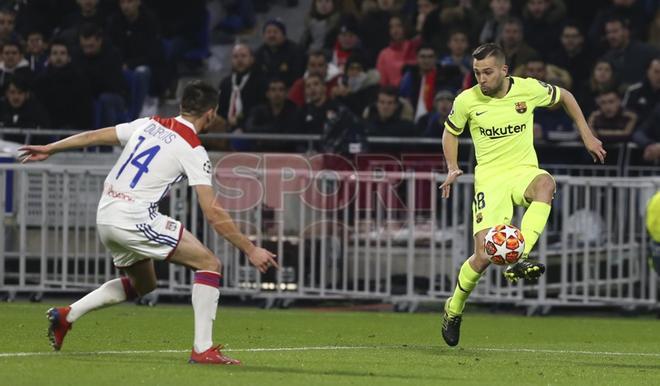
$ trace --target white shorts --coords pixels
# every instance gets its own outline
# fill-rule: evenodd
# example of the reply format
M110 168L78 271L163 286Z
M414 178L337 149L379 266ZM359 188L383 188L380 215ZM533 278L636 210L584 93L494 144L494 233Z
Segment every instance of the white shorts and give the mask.
M142 260L149 258L157 260L166 260L173 254L181 239L184 228L180 222L162 214L158 214L155 218L147 223L136 224L132 227L106 224L97 224L98 233L101 240L112 255L114 265L118 268L124 268L129 267Z

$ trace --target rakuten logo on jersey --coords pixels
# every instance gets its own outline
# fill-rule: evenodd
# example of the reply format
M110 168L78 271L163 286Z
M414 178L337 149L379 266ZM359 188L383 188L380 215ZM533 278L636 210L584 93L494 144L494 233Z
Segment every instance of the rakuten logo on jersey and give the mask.
M484 128L482 126L479 130L481 135L486 136L492 139L495 139L510 136L515 134L520 133L526 129L526 123L521 125L510 125L503 127L497 128L499 127Z

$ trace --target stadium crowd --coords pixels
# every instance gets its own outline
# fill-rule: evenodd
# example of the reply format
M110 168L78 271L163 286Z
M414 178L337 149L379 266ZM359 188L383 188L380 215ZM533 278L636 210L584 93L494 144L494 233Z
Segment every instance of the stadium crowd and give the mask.
M255 14L266 10L273 2L258 0L220 0L225 15L218 25L209 26L206 0L190 0L183 6L156 0L98 0L56 1L4 0L0 12L0 84L5 92L0 111L0 121L4 127L37 127L80 128L109 125L154 112L155 101L172 93L183 63L202 63L209 54L209 40L203 29L219 30L234 44L230 54L231 72L220 83L219 112L229 132L321 134L320 150L346 155L367 147L366 136L440 137L455 95L474 84L471 49L484 42L498 42L505 50L511 75L533 77L573 91L593 129L606 144L636 142L646 163L660 162L660 9L656 0L569 1L565 0L312 0L301 37L291 37L283 20L275 17L259 25ZM577 133L567 115L557 109L537 111L534 138L550 143L576 140ZM295 142L251 142L235 140L230 143L234 150L297 151ZM242 42L243 35L259 33L262 43L254 48ZM296 0L286 0L286 6L300 6Z

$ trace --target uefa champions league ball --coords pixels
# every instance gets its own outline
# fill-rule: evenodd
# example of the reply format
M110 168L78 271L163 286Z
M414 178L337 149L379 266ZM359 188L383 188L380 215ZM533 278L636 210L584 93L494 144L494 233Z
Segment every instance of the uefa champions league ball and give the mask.
M484 241L484 249L489 259L493 264L500 265L506 265L515 264L523 254L525 242L521 231L516 227L511 225L501 224L491 228L486 235Z

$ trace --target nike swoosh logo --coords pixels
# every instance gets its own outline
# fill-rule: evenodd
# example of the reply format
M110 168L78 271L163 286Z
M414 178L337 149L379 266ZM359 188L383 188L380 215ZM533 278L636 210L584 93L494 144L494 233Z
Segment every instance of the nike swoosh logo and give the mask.
M476 112L476 114L474 115L479 116L483 114L487 112L485 111L481 111L483 112Z

